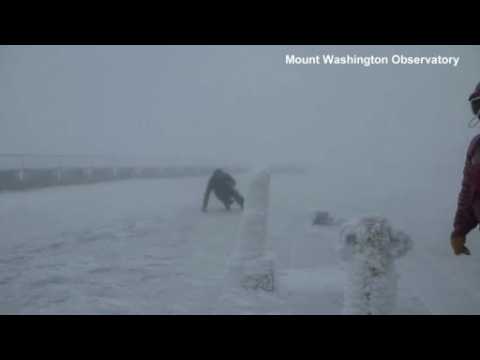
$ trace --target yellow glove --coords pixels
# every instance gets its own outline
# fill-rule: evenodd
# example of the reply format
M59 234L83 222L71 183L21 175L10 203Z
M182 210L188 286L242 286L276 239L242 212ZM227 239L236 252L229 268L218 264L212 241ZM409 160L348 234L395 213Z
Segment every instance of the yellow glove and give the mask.
M460 254L470 255L470 253L469 249L465 246L465 242L466 242L465 236L453 236L451 239L451 245L453 249L455 255L462 255Z

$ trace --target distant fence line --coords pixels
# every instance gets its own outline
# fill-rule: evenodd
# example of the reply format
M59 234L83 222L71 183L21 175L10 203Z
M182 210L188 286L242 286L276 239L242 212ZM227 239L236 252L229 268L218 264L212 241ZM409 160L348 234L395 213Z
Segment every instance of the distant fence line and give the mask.
M43 168L64 167L89 167L112 166L157 166L165 163L165 160L159 159L152 157L128 156L103 155L89 154L44 154L22 153L0 153L0 170L7 170Z
M20 153L0 153L0 191L17 190L22 190L64 185L77 185L140 178L171 178L201 176L208 176L217 166L177 165L163 165L155 159L124 158L106 155L65 155L61 154L43 155ZM234 172L243 172L246 168L238 167L225 167Z

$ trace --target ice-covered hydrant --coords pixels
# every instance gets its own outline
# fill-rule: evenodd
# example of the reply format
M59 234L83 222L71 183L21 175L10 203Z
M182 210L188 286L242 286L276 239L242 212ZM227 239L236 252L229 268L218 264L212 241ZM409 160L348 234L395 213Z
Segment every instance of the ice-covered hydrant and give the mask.
M270 173L267 169L256 172L250 184L238 233L237 246L231 260L229 267L229 280L233 283L232 285L246 289L260 289L271 292L275 290L274 262L273 257L267 252L267 236L269 201Z
M397 294L397 280L398 276L395 270L394 259L404 256L412 247L412 242L409 236L401 231L395 230L385 218L376 216L371 216L354 220L344 224L341 231L339 252L346 271L346 280L344 292L344 314L373 315L391 314L395 309Z

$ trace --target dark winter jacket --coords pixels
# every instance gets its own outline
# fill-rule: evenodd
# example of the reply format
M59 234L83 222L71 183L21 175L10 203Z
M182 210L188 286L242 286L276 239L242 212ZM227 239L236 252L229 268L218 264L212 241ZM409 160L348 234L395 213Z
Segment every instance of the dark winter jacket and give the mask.
M465 236L480 223L480 135L476 135L471 142L467 151L463 174L463 178L461 188L458 199L457 209L454 220L454 229L451 236Z
M223 201L227 201L231 196L236 183L232 176L226 172L217 170L210 178L208 182L203 201L203 209L207 208L209 197L212 190L219 199Z

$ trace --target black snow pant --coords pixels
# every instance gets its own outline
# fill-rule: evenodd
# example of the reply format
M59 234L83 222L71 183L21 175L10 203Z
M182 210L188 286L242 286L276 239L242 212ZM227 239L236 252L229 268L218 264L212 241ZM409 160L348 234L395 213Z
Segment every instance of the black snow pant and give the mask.
M231 188L226 191L217 191L213 190L216 196L224 205L227 210L230 210L231 205L235 202L243 209L244 202L244 198L235 188Z

